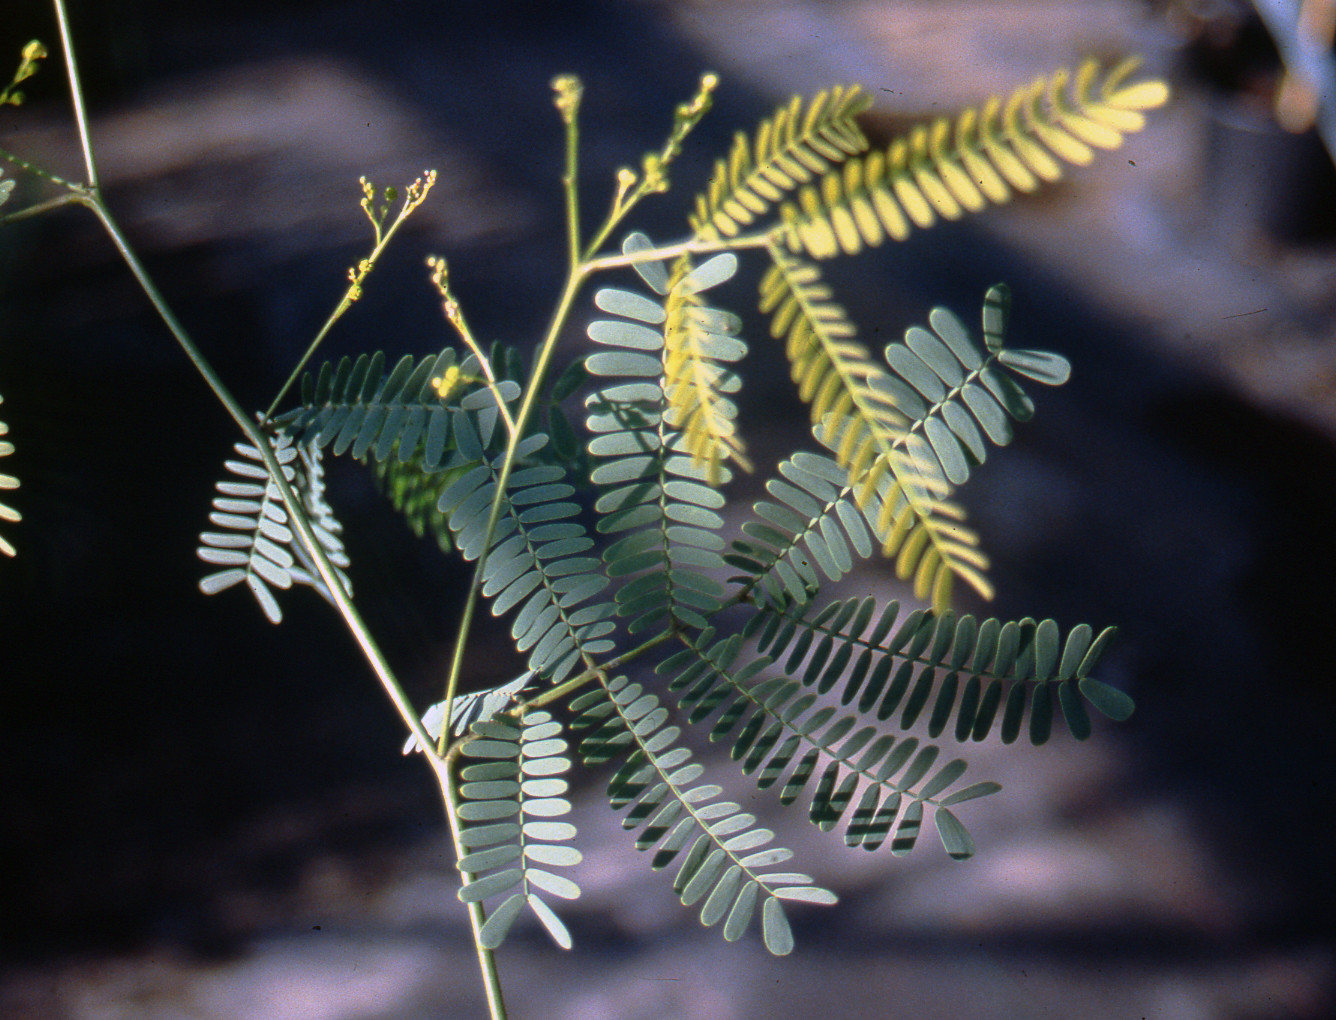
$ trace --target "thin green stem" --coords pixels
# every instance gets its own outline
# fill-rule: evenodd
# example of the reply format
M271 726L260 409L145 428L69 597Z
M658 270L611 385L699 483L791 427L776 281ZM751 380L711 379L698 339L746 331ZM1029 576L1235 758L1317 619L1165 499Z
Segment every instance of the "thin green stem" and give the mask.
M625 188L621 186L615 196L609 213L604 223L591 240L585 252L585 262L593 259L596 253L603 245L616 227L634 207L651 189L647 186L647 182L642 179L628 198L625 192ZM630 175L629 169L622 172Z
M758 248L763 248L776 241L779 236L779 228L772 228L767 231L720 240L709 240L696 238L670 245L639 250L631 254L609 255L588 260L580 267L584 275L656 261L672 260L684 254L708 254L717 252Z
M588 669L556 686L542 692L529 699L520 699L515 711L522 716L525 713L559 701L603 674L617 669L661 644L673 639L675 632L669 628L636 647L594 667Z
M134 252L111 214L97 197L86 193L79 200L94 212L157 313L210 389L251 443L261 454L271 477L279 489L297 535L313 557L319 573L346 624L404 723L425 748L434 743L338 578L323 547L314 534L301 502L287 481L266 436L235 399L177 319Z
M102 201L97 186L96 168L74 52L63 0L54 0L61 31L64 54L73 96L73 108L89 178L89 187L71 185L69 200L85 206L95 214L160 318L220 403L261 456L286 505L293 528L311 554L320 575L348 627L404 723L425 749L433 743L393 672L349 598L324 549L314 533L301 502L289 484L267 438L238 403L176 317L133 250L120 227Z
M495 402L496 407L512 440L518 439L516 424L503 397L491 363L471 334L461 329L461 336L477 360L483 373L485 383Z
M506 497L506 488L514 465L517 445L533 414L552 355L586 273L584 266L577 266L568 277L546 335L540 347L530 380L515 420L515 431L508 442L496 485L496 492L490 507L480 554L476 563L453 649L445 692L445 716L438 745L438 753L444 753L468 635L481 591L488 552Z
M582 91L582 86L576 77L564 74L553 81L553 87L557 94L556 103L564 125L565 149L565 161L562 179L565 200L568 242L568 262L572 275L576 272L581 260L578 184L578 113Z
M411 187L402 209L388 230L382 234L378 224L373 218L373 224L376 228L376 243L371 253L350 270L350 284L339 303L322 326L281 387L261 419L261 426L267 424L286 395L299 378L308 363L333 327L360 297L362 284L400 227L430 190L435 179L435 171L428 171L425 187L418 193Z
M506 1010L494 953L482 944L481 933L486 917L482 904L476 900L466 904L472 935L491 1020L506 1020ZM462 840L457 811L458 805L458 792L452 771L452 761L437 758L431 761L441 788L445 810L451 834L456 860L462 860L467 852ZM463 885L469 885L473 877L461 870Z
M15 211L11 213L0 217L0 225L14 223L50 212L65 205L83 204L83 196L78 192L71 192Z
M87 187L96 194L101 190L93 150L89 136L88 121L72 40L66 8L64 0L53 0L63 48L74 113L87 173Z
M76 182L72 182L37 165L29 162L4 148L0 148L0 158L20 168L73 191L82 190L84 186Z
M435 256L428 256L427 263L431 270L431 279L441 297L444 315L477 360L490 393L512 439L517 435L514 421L499 388L498 381L489 359L476 339L467 323L460 305L451 292L448 280L448 267L445 259ZM448 393L441 391L443 400Z
M431 747L431 740L389 665L345 591L323 547L315 535L299 498L290 486L265 434L241 407L173 313L100 196L96 184L95 166L74 54L70 41L62 0L55 0L60 21L80 138L92 185L70 193L98 218L152 306L211 391L250 442L258 450L288 509L290 522L310 554L336 606L383 687L407 727L424 747Z
M337 322L348 310L357 299L353 297L358 285L353 283L312 340L288 377L282 385L262 417L261 424L267 424L288 392L295 383L325 338Z

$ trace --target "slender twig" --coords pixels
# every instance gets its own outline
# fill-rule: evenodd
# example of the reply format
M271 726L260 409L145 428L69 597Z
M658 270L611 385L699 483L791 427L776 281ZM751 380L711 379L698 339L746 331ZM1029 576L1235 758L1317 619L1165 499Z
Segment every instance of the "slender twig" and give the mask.
M438 256L428 256L427 263L431 271L431 280L441 297L443 313L475 357L483 374L484 380L512 439L517 439L515 423L505 400L502 395L491 362L476 339L466 321L462 309L450 290L448 279L448 268L446 260ZM440 393L443 400L448 394L448 390L443 389Z
M65 65L70 86L74 114L87 173L87 187L95 193L101 190L93 150L89 136L88 123L77 63L75 59L68 17L64 0L53 0L64 52L66 56Z
M601 675L614 671L661 644L673 639L675 632L671 628L663 631L638 646L594 667L590 667L577 675L528 699L519 699L515 712L521 716L528 712L562 700Z
M25 160L4 148L0 148L0 159L10 163L56 184L75 191L84 189L83 185L66 179L44 168Z
M322 545L314 534L300 499L291 488L275 456L268 438L235 399L190 337L165 301L105 205L93 195L84 195L81 200L98 218L157 313L210 389L250 442L260 453L289 513L290 523L309 552L338 610L404 723L425 748L433 743L407 696L343 587Z
M609 255L591 259L581 266L581 273L586 276L613 269L627 267L654 261L668 261L685 254L704 254L765 247L778 242L782 235L781 228L772 228L763 232L744 235L724 240L712 240L696 238L670 245L638 250L631 254Z
M9 214L0 216L0 225L10 224L41 215L66 205L83 204L81 194L72 192L19 209Z
M369 255L359 261L358 265L349 271L350 284L339 303L322 326L277 393L261 420L262 426L267 424L286 395L333 327L360 297L362 284L402 224L424 199L434 184L436 177L436 171L428 171L410 186L403 206L390 228L382 233L381 225L368 205L368 200L364 199L363 206L375 229L376 243ZM364 177L363 184L366 191L367 185Z
M491 1020L506 1020L507 1013L494 953L482 943L481 932L487 916L481 903L475 900L466 904L472 935ZM440 785L445 809L457 861L462 860L467 849L462 841L457 809L459 796L450 760L432 759L434 771ZM466 887L472 880L472 875L461 871L462 882Z
M572 75L560 75L551 82L556 95L554 100L562 119L565 131L565 163L562 182L565 199L567 226L569 267L572 274L576 271L581 259L578 192L577 186L578 172L578 113L583 87L578 78Z
M638 176L628 168L622 168L617 175L618 185L608 217L587 248L585 256L586 261L592 259L611 233L639 202L648 195L667 191L669 186L667 170L681 152L683 142L711 107L711 95L718 85L718 76L710 72L702 76L697 93L690 102L678 106L668 138L660 151L647 153L642 162L642 173Z
M649 189L642 178L637 186L637 178L634 172L624 167L619 170L617 176L618 186L613 198L610 210L604 224L589 242L585 254L586 261L593 258L612 232L638 201Z

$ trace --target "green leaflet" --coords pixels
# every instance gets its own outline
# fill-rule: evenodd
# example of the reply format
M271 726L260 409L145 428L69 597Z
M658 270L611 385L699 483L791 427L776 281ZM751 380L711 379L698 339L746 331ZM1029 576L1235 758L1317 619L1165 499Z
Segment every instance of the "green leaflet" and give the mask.
M998 96L952 120L943 117L892 140L888 147L850 158L801 188L780 207L784 237L790 248L821 259L907 238L913 229L931 227L939 218L951 220L1010 200L1014 192L1030 192L1062 177L1062 162L1081 166L1091 161L1094 149L1117 149L1126 135L1143 129L1143 110L1164 104L1169 92L1160 82L1126 83L1137 62L1123 61L1099 80L1099 62L1090 58L1074 74L1065 69L1014 90L1004 103Z
M1117 629L1109 627L1096 636L1087 623L1073 626L1064 641L1055 620L1003 622L993 618L979 621L970 615L912 613L891 633L900 607L892 601L878 614L872 597L804 605L785 596L763 605L747 625L746 634L757 637L759 650L783 664L785 671L819 692L839 690L840 701L881 722L893 719L902 730L925 722L929 738L946 734L958 741L983 740L999 725L1003 742L1016 741L1027 718L1031 743L1041 744L1049 740L1054 697L1063 720L1076 738L1085 739L1091 732L1086 702L1116 721L1126 720L1134 708L1129 696L1089 676Z
M451 716L451 733L455 736L462 736L474 722L485 722L514 707L517 699L537 679L533 671L526 671L513 680L492 689L458 696L454 700ZM430 736L439 739L445 714L445 702L439 702L428 709L422 716L422 724ZM416 737L410 736L401 750L405 755L423 750Z
M0 520L16 522L21 520L20 512L0 502ZM19 480L11 475L0 472L0 490L11 490L19 487ZM16 551L13 545L0 535L0 553L13 557ZM0 439L0 457L8 456L14 452L14 446L10 441ZM0 184L6 184L10 187L0 190L0 205L8 196L8 190L14 185L11 180ZM8 435L8 425L0 421L0 436Z
M832 459L801 451L780 463L778 470L781 477L765 483L772 498L753 504L758 519L745 522L741 527L746 538L734 540L725 562L746 572L733 580L741 582L745 593L758 588L771 600L787 597L799 603L808 601L820 582L817 571L829 581L838 581L852 569L854 556L861 558L871 556L880 501L870 498L861 509L857 506L845 472Z
M761 311L771 316L771 335L783 340L800 398L809 403L817 439L834 453L860 510L877 503L874 530L885 556L894 557L898 576L912 581L916 596L929 599L939 612L948 608L954 579L959 576L987 598L992 589L984 575L988 560L977 550L977 537L962 525L963 511L948 499L952 486L921 433L914 431L910 416L898 405L895 376L879 368L856 338L854 329L814 266L772 245L767 248L774 264L761 280ZM926 386L931 373L925 368L919 375Z
M698 782L704 767L690 761L691 751L678 743L680 728L666 724L668 716L656 695L620 676L572 702L572 729L586 732L579 749L587 761L622 760L607 789L613 809L624 810L623 828L637 832L636 848L654 851L650 865L657 871L677 862L674 888L685 907L700 904L700 921L709 927L722 921L724 937L732 942L746 932L759 902L762 909L762 934L768 949L779 956L791 951L793 942L780 900L801 898L816 903L835 903L834 894L811 885L810 876L768 871L793 857L787 848L767 847L774 833L755 826L756 818L732 802L719 800L720 786Z
M241 459L224 462L232 477L219 481L209 522L222 530L201 532L198 557L208 563L226 568L203 577L198 585L205 594L213 594L244 581L270 622L280 623L283 615L272 589L286 590L296 583L311 586L330 602L333 598L318 574L311 554L288 526L288 514L277 486L270 476L258 450L240 442L233 447ZM285 433L270 439L286 479L301 499L315 535L333 564L346 591L352 588L342 569L350 565L339 535L343 529L325 500L320 448L299 446Z
M697 198L690 225L698 237L715 238L737 236L783 196L851 156L867 149L867 140L854 118L871 104L871 98L857 85L820 92L807 103L797 96L760 125L753 139L739 132L728 157L716 161L708 190Z
M723 588L707 573L725 566L713 530L723 523L714 511L724 504L716 486L728 480L730 471L714 455L703 455L690 426L679 418L667 389L673 349L647 326L660 323L671 338L683 316L704 326L717 321L735 329L727 316L693 300L700 291L732 274L733 264L712 267L707 263L692 277L680 263L672 277L655 263L636 267L644 282L669 299L667 309L648 296L625 290L599 290L594 299L600 308L627 316L625 320L595 320L588 335L604 348L586 359L587 371L606 382L587 399L590 456L596 464L590 476L598 491L599 531L618 536L602 555L607 576L624 581L616 596L620 615L631 617L627 632L635 634L670 621L692 627L704 627L709 616L721 610ZM651 244L643 235L630 235L623 246L631 253ZM676 296L689 292L693 301L675 305Z
M773 662L765 655L739 666L736 661L740 645L736 637L713 642L709 630L658 666L661 673L672 677L668 689L680 691L679 704L693 724L715 716L710 732L711 741L730 740L730 754L746 774L755 775L759 788L778 788L781 803L790 804L809 791L809 819L824 832L845 824L845 844L875 851L891 836L894 853L907 853L915 843L923 803L934 804L965 773L965 762L957 759L935 768L939 749L911 737L897 742L861 720L857 713L841 711L809 694L804 684L782 677L759 677ZM956 841L946 847L955 857L964 845ZM991 792L981 783L977 795Z
M521 722L507 715L497 715L470 723L470 740L460 746L468 762L461 771L459 815L462 843L470 850L457 861L465 880L458 897L466 903L505 897L492 910L481 934L486 948L498 949L526 904L553 940L563 948L571 948L570 933L543 896L569 900L579 897L579 886L556 870L580 864L581 853L566 843L575 836L574 826L554 820L570 814L566 780L560 777L572 766L560 723L546 712L530 712Z
M396 445L384 460L372 462L372 468L379 487L395 509L401 513L411 529L419 538L429 535L435 539L440 550L448 554L454 547L447 521L436 509L441 494L469 468L465 464L436 471L428 471L423 468L421 452L406 461L399 460Z
M881 381L895 404L911 421L909 435L920 434L928 441L918 447L953 486L967 482L971 468L984 463L988 442L1003 446L1012 439L1009 418L1024 422L1033 415L1034 403L999 366L1046 385L1060 385L1068 380L1071 367L1065 358L1048 352L1007 349L1001 344L1010 292L1000 283L989 289L984 302L985 345L979 346L956 315L939 306L930 312L931 331L915 325L906 332L904 343L888 345L884 354L892 376Z
M446 348L439 355L416 359L406 355L387 373L382 352L323 364L315 378L308 374L302 380L301 406L276 418L275 424L298 439L301 445L330 446L337 456L349 451L357 459L371 458L383 464L395 454L401 463L419 458L423 470L433 472L443 467L454 448L450 427L453 407L478 412L478 429L489 437L497 422L493 395L483 384L477 359L471 354L459 363L454 349ZM515 380L502 379L497 386L504 400L515 401L521 390Z
M731 252L715 256L695 269L686 255L675 264L664 309L663 388L667 403L664 420L681 433L680 448L688 453L713 487L721 483L721 463L731 459L744 470L752 469L734 425L738 408L726 395L740 390L740 377L726 366L746 354L747 345L736 337L742 323L736 316L704 306L699 293L732 277L737 267L737 258Z
M522 440L517 449L523 467L511 474L482 578L484 594L493 598L494 615L515 611L511 631L518 651L528 652L529 669L558 683L580 663L588 665L613 648L611 606L604 612L585 605L607 587L607 578L598 573L599 559L582 554L594 546L577 520L580 506L571 500L575 489L565 481L566 470L558 464L527 463L548 445L548 436L540 434ZM446 519L464 558L476 559L482 552L490 509L495 500L504 452L487 456L472 414L458 410L451 420L461 458L471 453L482 455L440 492L436 508Z

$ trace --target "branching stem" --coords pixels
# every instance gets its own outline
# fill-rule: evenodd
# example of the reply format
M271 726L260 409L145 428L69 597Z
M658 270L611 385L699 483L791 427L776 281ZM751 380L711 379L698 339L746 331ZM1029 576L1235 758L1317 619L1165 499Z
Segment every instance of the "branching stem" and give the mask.
M62 195L25 207L7 215L0 216L0 226L18 222L41 215L67 205L82 204L83 200L80 190Z
M25 160L4 148L0 148L0 158L20 168L73 191L79 191L84 190L84 185L70 181L44 168ZM5 220L13 220L17 215L12 215Z
M405 725L426 748L432 746L431 740L388 663L347 595L321 543L317 540L301 502L288 483L267 438L232 395L172 311L101 198L95 175L95 162L80 90L76 59L69 35L63 0L54 0L62 31L63 50L74 95L74 110L90 182L71 191L70 200L90 208L102 225L160 318L214 395L261 456L286 505L292 526L312 556L318 571L345 622Z

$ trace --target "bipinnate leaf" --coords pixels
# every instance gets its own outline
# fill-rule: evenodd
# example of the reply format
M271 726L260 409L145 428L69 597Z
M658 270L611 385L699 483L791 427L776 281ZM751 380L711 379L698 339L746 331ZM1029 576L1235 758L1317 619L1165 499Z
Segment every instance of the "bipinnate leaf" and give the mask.
M898 741L862 721L858 712L840 710L814 695L808 688L815 678L812 668L800 680L786 675L764 677L773 660L766 655L739 664L740 643L734 636L716 641L708 630L659 663L658 672L671 678L668 689L680 692L680 704L692 724L714 716L710 739L731 741L730 753L747 775L755 775L759 789L777 788L781 803L788 804L810 791L809 818L821 831L829 831L845 822L845 844L875 851L891 837L893 852L906 853L915 843L924 804L937 804L966 771L965 761L956 758L938 767L939 750L912 737ZM813 654L824 663L833 643L823 640ZM992 790L980 784L972 796L984 796Z
M794 189L867 148L867 140L854 118L870 105L870 99L858 85L820 92L808 102L796 96L760 125L753 138L738 132L728 158L717 160L707 191L697 198L690 222L696 236L711 239L736 236Z
M771 335L783 340L800 398L810 403L816 438L835 454L836 463L844 469L855 506L865 511L875 503L874 530L885 556L894 558L897 575L912 582L916 596L929 599L939 613L949 606L954 578L962 578L986 598L993 591L984 574L988 560L977 550L978 538L962 524L963 510L948 499L953 485L927 442L901 406L903 385L876 364L855 337L855 331L814 265L771 245L768 249L774 264L761 281L761 311L771 316Z
M599 559L588 554L596 544L577 520L581 511L563 465L537 462L512 472L500 501L496 528L489 535L488 524L492 503L496 502L506 451L491 452L482 438L473 413L456 411L451 427L461 455L475 462L440 493L436 508L445 517L461 554L468 560L478 559L491 539L483 575L483 594L493 599L492 612L498 616L515 611L510 630L517 650L528 653L528 665L532 671L557 682L565 678L580 662L587 666L612 647L614 606L610 602L592 601L608 586L608 578L598 571ZM550 444L548 435L540 433L523 438L515 449L521 463L534 459Z

